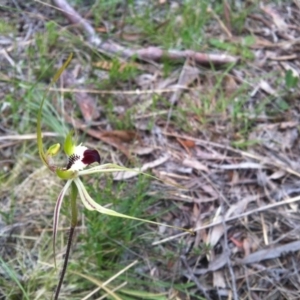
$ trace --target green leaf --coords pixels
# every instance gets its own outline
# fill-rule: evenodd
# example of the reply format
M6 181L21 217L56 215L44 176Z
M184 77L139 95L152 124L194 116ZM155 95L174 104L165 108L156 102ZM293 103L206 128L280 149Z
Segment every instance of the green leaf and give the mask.
M286 86L288 89L293 88L295 88L297 86L299 78L293 74L292 70L288 70L285 74L285 82Z
M9 267L4 260L0 257L0 266L3 271L4 269L4 273L5 273L9 276L12 281L11 285L15 284L19 287L22 292L25 299L28 300L29 300L29 298L28 293L27 293L22 285L18 279L17 276L13 270L9 268ZM23 297L22 298L23 300Z

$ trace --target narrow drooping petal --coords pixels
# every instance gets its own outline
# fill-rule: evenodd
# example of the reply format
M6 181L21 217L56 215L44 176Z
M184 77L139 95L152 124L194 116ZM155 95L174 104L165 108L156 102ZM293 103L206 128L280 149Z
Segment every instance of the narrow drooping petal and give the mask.
M67 182L60 193L57 199L54 211L53 226L53 248L55 265L56 265L55 254L55 247L57 232L59 218L60 212L61 207L63 199L72 181L73 180L68 180Z
M77 186L80 197L85 207L89 210L95 210L101 213L112 216L130 219L146 222L158 225L164 225L164 226L176 228L176 227L151 221L149 220L132 217L128 215L122 214L110 209L108 209L100 205L92 199L86 190L83 184L79 178L75 178L74 181Z
M128 168L120 166L119 166L115 164L107 163L109 164L105 164L89 168L89 169L82 170L78 172L78 175L84 175L98 173L107 173L125 171L133 171L133 169ZM137 173L142 173L138 170L136 170Z

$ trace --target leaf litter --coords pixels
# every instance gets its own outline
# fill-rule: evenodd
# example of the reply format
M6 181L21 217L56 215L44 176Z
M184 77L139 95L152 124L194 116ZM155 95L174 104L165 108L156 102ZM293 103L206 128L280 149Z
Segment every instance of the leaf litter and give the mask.
M152 278L180 282L193 281L194 285L188 293L215 299L264 299L299 299L299 279L297 273L300 257L299 179L300 175L298 86L287 88L284 78L287 71L291 70L294 77L299 77L300 65L295 54L299 52L300 13L298 0L283 6L269 4L257 8L246 17L245 33L237 33L229 17L234 13L226 0L224 22L212 11L215 21L207 31L208 38L217 38L232 44L244 38L243 34L251 34L255 40L249 47L254 55L254 61L245 60L240 65L234 66L227 71L205 68L189 58L180 67L176 66L168 77L164 76L161 63L150 64L151 68L139 67L139 73L130 84L119 84L113 91L119 91L113 97L114 105L119 108L115 118L122 118L122 112L131 108L133 130L114 129L106 117L100 89L95 95L87 91L97 86L85 86L86 74L78 78L70 73L60 85L66 89L75 86L80 90L73 94L82 115L77 118L64 113L64 120L87 134L89 142L100 146L107 161L117 159L126 165L127 161L138 163L142 171L152 170L153 174L163 181L152 181L148 194L159 196L158 204L147 210L154 214L169 206L171 212L161 217L171 224L195 229L194 237L168 228L160 231L160 236L153 242L163 253L168 249L179 255L173 267L156 259L151 260ZM45 182L56 189L57 181L39 176L29 164L25 169L29 176L27 180L18 165L5 164L5 159L11 156L18 146L7 143L14 134L19 137L19 144L23 142L22 136L13 131L7 117L12 111L9 104L2 104L0 154L4 159L0 163L12 172L10 182L14 182L17 178L23 182L17 188L27 191L17 195L16 200L27 208L22 211L16 210L14 225L9 224L1 216L1 253L4 258L16 256L13 245L17 240L11 240L8 233L16 233L25 238L38 230L50 228L49 219L42 212L52 212L52 204L46 196L41 183ZM18 72L12 76L21 77L23 70L19 64L17 54L21 53L34 42L35 34L42 30L38 25L27 31L32 40L24 35L19 35L20 44L16 46L13 40L5 43L0 60L8 70L13 64ZM1 212L8 213L12 204L7 185L1 187ZM124 172L113 176L113 180L134 180L135 172ZM1 93L7 93L7 77L12 75L8 71L0 85ZM37 249L39 241L26 243L27 248ZM158 98L155 111L151 111L154 96ZM72 103L66 94L65 107ZM139 94L136 90L153 92L148 94ZM149 63L141 57L144 67ZM161 89L171 89L165 93ZM178 252L179 244L182 250Z

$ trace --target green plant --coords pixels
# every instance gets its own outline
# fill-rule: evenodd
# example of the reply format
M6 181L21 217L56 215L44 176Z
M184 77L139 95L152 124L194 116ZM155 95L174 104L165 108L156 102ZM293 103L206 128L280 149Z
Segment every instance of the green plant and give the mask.
M150 220L142 219L119 213L111 209L105 208L92 199L87 190L80 177L89 174L131 171L144 174L137 169L130 169L113 164L106 164L100 165L100 155L96 149L89 149L81 144L75 145L73 138L73 130L68 134L64 143L64 151L68 158L67 166L62 168L55 165L52 158L57 155L60 149L60 144L57 143L50 146L46 152L44 151L41 126L43 106L46 97L46 93L41 102L37 117L37 137L38 149L41 160L48 169L56 174L61 179L67 182L61 191L57 199L54 211L53 224L53 250L55 258L55 245L60 212L63 200L68 190L71 189L70 196L71 218L71 224L65 257L62 271L55 294L54 299L58 299L61 287L67 267L74 231L77 224L77 216L78 214L76 201L78 194L86 209L92 211L96 210L102 214L146 222L154 224L160 224ZM54 76L50 85L56 82L70 62L72 58L72 53L67 60ZM98 163L99 165L88 169L84 169L94 163Z

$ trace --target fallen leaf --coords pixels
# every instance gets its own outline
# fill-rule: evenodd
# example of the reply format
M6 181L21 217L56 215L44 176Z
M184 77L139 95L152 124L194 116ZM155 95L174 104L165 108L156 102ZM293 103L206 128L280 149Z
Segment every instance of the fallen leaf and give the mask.
M229 250L225 250L221 255L217 256L214 260L209 263L208 268L197 268L193 270L193 273L196 275L203 275L209 272L214 272L224 267L227 263L228 259L230 255L230 251Z
M214 273L213 271L213 286L215 287L222 288L226 288L226 282L224 277L223 272L219 271L215 271Z
M132 152L136 154L141 156L144 155L148 155L152 153L155 149L154 147L149 147L137 146L139 145L132 147Z
M204 171L208 173L209 171L209 169L205 165L201 163L197 160L185 158L182 162L183 165L189 167L190 167L197 170Z
M104 27L96 27L95 30L100 33L107 33L107 28L103 26Z
M241 241L239 241L233 237L230 237L230 241L237 247L239 248L243 248L243 242Z
M225 89L225 93L227 97L231 97L237 90L238 89L238 85L237 85L236 81L233 76L227 75L226 77L225 75L224 81Z
M177 137L177 141L182 145L187 148L194 148L195 146L196 145L194 141L190 140L185 140L178 138Z
M223 219L227 219L231 217L232 216L240 214L244 212L249 202L255 201L257 197L252 197L248 196L250 197L245 197L245 198L230 206L225 215L225 216L218 215L218 213L216 213L216 215L213 221L216 222L221 221L223 217ZM210 229L209 234L209 238L207 242L208 243L213 247L217 244L219 240L222 236L224 233L225 228L227 231L233 226L228 224L224 226L223 224L219 224ZM219 208L216 212L220 212Z
M276 171L269 176L269 179L276 180L277 180L285 176L286 175L286 171L282 170L277 170L279 171Z
M231 11L229 3L225 0L223 2L224 9L223 7L224 17L224 18L226 26L231 33L232 30L231 22L232 18L231 15Z
M90 122L98 118L100 114L99 113L96 108L96 103L94 99L90 95L85 92L74 92L73 94L80 109L82 113L83 117L86 122ZM69 88L72 88L77 86L77 84L73 74L72 73L65 70L66 71L62 74L61 78L65 86Z
M101 134L104 137L106 137L114 139L118 139L119 141L128 143L138 139L140 138L137 132L132 130L113 130L109 131L101 131L100 135Z
M288 29L288 25L287 24L281 16L270 6L262 6L261 9L272 18L273 22L280 31L284 31Z
M266 93L273 96L277 96L277 92L273 89L267 81L263 80L261 80L259 84L259 88L262 90Z
M300 241L296 241L287 244L275 247L271 247L267 249L260 250L250 254L243 259L239 260L237 260L238 263L245 264L251 264L260 262L264 260L267 260L277 258L285 254L292 252L292 253L300 250Z
M189 60L187 59L182 69L177 83L180 87L184 87L186 88L198 78L199 72L198 68L190 66L189 64ZM173 93L170 99L170 102L173 104L177 103L183 91L183 88L179 89Z
M120 34L120 38L121 38L126 41L134 42L145 38L145 34L141 33L137 33L131 32L132 33L127 32L126 34L126 32L122 32L122 34Z
M250 242L248 238L245 238L243 241L243 248L245 256L248 256L251 252L251 247Z

